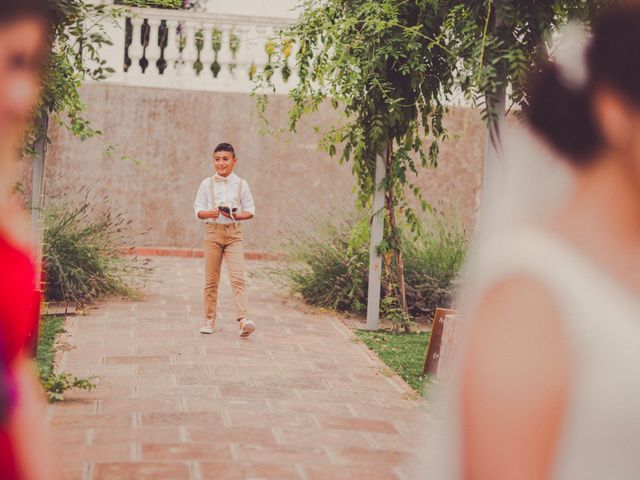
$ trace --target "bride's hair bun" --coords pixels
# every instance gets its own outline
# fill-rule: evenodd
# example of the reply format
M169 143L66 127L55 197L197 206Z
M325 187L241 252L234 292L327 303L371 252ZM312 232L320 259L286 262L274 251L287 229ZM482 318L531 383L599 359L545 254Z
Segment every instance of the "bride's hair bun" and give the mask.
M529 86L529 104L526 110L526 116L531 126L543 136L550 144L576 164L588 164L605 145L604 140L593 113L592 103L594 92L602 85L614 90L633 105L640 107L640 53L634 49L640 34L640 6L636 4L618 7L608 10L596 20L590 41L585 45L584 60L585 77L583 82L567 81L576 75L567 75L567 68L575 71L575 65L565 65L566 59L559 58L555 61L549 61L531 75ZM582 61L573 57L573 61Z
M580 163L586 162L600 147L602 140L591 111L590 93L587 86L579 89L572 88L563 81L557 65L550 62L543 67L541 71L534 74L530 81L529 106L527 110L527 117L530 123L551 145L574 161Z

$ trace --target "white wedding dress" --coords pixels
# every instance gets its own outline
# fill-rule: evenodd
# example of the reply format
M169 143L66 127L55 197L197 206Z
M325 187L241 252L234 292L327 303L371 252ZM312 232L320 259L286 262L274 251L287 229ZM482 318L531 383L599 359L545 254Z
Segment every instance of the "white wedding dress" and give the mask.
M516 192L509 206L491 218L490 234L479 242L465 280L464 301L467 310L494 285L513 276L526 276L542 284L552 297L560 315L564 336L569 347L570 381L564 419L553 462L551 478L561 480L613 480L640 479L640 297L635 292L578 251L567 241L537 226L535 211L546 211L571 192L570 184L560 180L556 189L550 185L567 173L548 156L548 152L534 158L539 175L532 175L528 168L514 168L519 173L507 180L507 191ZM460 398L456 376L452 375L452 384L443 387L429 424L425 426L424 458L411 469L410 477L431 480L461 480L461 431L458 405ZM523 176L536 183L539 194L527 196L518 186L518 179ZM509 158L523 157L522 142L517 140L518 154ZM529 141L530 152L542 152ZM544 346L540 345L540 355L544 355ZM523 159L523 165L532 160ZM515 136L521 139L522 131Z

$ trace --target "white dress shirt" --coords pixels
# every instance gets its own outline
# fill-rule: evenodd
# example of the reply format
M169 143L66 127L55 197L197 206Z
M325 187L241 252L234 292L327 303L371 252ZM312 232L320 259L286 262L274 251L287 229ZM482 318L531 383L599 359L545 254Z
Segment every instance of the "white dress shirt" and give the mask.
M225 178L218 175L204 179L200 184L194 204L194 211L196 218L203 220L198 217L199 211L209 211L222 205L238 208L238 213L243 212L248 212L255 216L255 203L249 187L248 183L233 172ZM206 219L204 223L220 223L224 224L233 223L235 221L221 214L217 219ZM215 193L215 199L212 199L212 182L215 181L214 189ZM240 182L242 182L242 189L238 203L238 194L240 186Z

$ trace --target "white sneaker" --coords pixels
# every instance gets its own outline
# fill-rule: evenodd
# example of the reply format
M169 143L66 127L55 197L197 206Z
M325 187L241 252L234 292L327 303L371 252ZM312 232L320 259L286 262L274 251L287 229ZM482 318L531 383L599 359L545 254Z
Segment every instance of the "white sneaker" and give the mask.
M218 313L216 313L216 320L217 321L213 322L211 320L205 319L203 326L199 329L200 333L207 334L214 334L215 324L220 322L221 320L221 315Z
M239 321L240 327L240 336L244 338L248 337L249 336L256 330L256 326L254 322L250 320L246 319L244 319Z
M200 328L199 332L203 334L213 334L214 332L214 326L212 322L205 322L203 326Z

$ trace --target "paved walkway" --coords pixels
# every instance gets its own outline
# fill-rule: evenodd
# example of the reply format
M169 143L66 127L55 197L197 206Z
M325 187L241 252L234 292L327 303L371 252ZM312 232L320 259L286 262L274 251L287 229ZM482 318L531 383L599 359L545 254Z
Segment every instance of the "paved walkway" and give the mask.
M71 343L77 347L63 355L62 369L77 375L101 375L100 387L92 392L70 392L65 402L51 407L49 413L67 479L193 479L404 479L403 466L412 456L423 413L409 388L358 342L340 320L312 312L301 303L282 294L261 273L265 264L249 261L250 277L249 297L259 330L249 340L238 339L226 272L221 293L222 322L213 336L199 335L203 265L202 259L157 258L144 302L111 301L81 317L72 318Z

